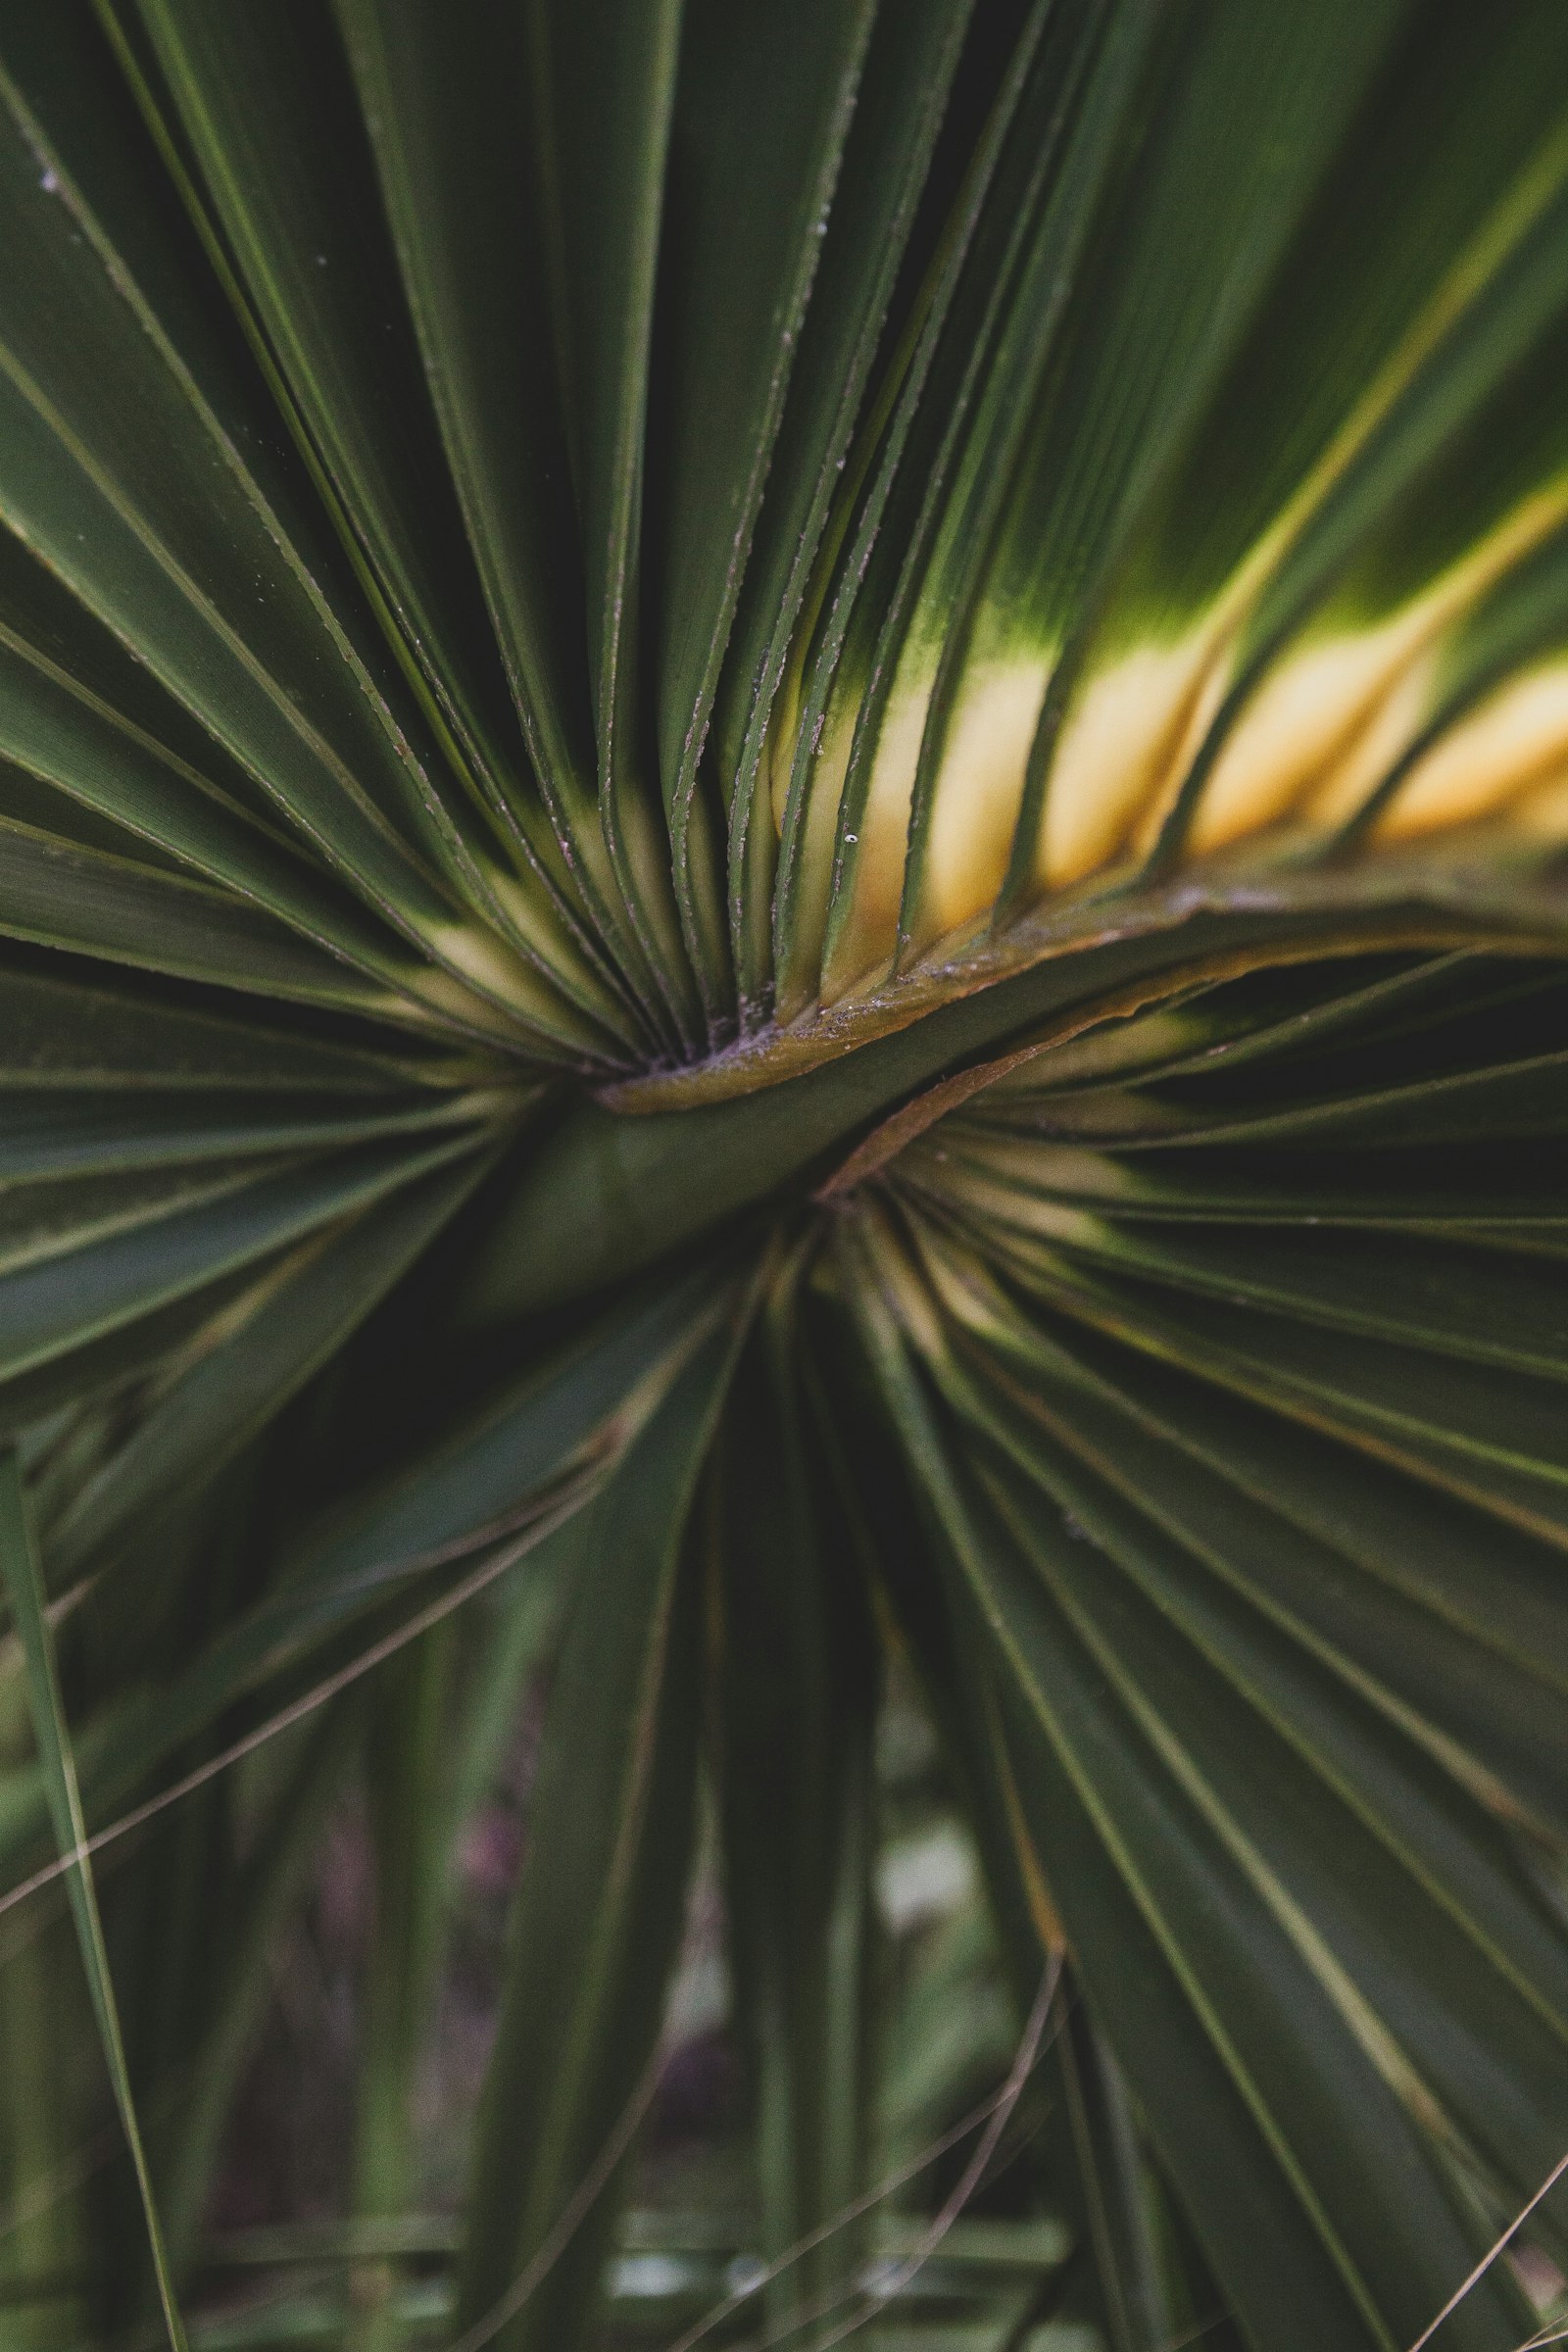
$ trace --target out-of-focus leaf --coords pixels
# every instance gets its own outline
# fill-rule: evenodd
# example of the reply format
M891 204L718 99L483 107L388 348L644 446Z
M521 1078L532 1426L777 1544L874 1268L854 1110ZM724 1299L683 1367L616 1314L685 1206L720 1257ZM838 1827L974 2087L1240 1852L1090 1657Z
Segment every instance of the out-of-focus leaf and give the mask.
M377 1933L366 1997L366 2033L357 2077L355 2210L372 2220L405 2211L416 2179L418 2068L440 1944L445 1889L441 1837L447 1823L440 1800L440 1760L451 1697L453 1628L436 1626L381 1672L371 1701L367 1745ZM385 2265L365 2264L355 2279L357 2352L379 2352L396 2345L402 2332L391 2300L395 2277Z
M600 1498L564 1536L576 1557L574 1596L555 1679L539 1782L538 1827L521 1883L499 2038L486 2088L458 2310L459 2332L516 2351L580 2337L597 2303L615 2189L657 2041L664 1985L681 1924L689 1861L697 1750L700 1601L686 1521L736 1341L727 1321L691 1355Z
M132 2092L90 1859L81 1851L86 1832L39 1571L16 1454L9 1448L0 1459L0 1575L25 1660L33 1731L47 1787L56 1838L64 1858L72 1861L67 1881L77 1938L116 2102L136 2175L159 2299L172 2352L184 2352L186 2338L170 2269L159 2209L144 2151L141 2129Z
M741 2024L751 2059L764 2262L832 2230L764 2290L768 2327L782 2332L798 2328L851 2285L864 2250L864 2231L842 2223L863 2193L871 2142L873 1930L869 1872L874 1832L871 1749L875 1689L871 1631L843 1502L819 1468L822 1401L807 1390L797 1363L800 1299L795 1280L785 1279L768 1302L735 1378L716 1473L712 1531L719 1766L728 1910Z

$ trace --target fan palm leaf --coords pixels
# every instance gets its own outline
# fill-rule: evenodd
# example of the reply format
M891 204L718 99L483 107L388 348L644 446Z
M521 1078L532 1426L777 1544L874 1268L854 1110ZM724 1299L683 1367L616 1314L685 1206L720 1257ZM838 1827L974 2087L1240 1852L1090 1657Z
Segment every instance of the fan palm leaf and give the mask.
M217 2292L205 2216L276 1931L356 1775L379 1897L364 2003L346 2290L289 2306L296 2339L570 2352L631 2328L612 2265L699 1852L717 1845L756 2145L736 2237L679 2253L761 2342L823 2346L873 2321L887 2344L1404 2352L1510 2352L1568 2269L1568 2190L1531 2201L1568 2149L1568 24L1558 0L823 0L442 7L425 0L59 0L0 9L0 1553L10 1619L0 1657L0 2336L26 2346L142 2341L282 2342ZM872 2211L886 2076L876 1728L888 1672L918 1684L967 1817L1018 2022L1037 2223L888 2240ZM420 2241L418 2080L450 1921L453 1850L548 1655L530 1827L461 2216Z

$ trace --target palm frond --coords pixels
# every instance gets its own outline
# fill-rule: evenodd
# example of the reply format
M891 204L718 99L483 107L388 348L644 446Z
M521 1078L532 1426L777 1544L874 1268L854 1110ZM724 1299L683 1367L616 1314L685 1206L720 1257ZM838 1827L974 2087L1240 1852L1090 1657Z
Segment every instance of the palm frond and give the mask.
M1275 2352L1402 2352L1536 2193L1568 2143L1568 21L1558 0L824 0L439 7L429 0L65 0L0 10L0 2337L25 2345L192 2343L574 2347L715 2341L1161 2352L1186 2339ZM220 2194L270 1979L335 1820L365 1873L355 2094L331 2212L236 2230ZM463 1843L521 1750L531 1782L524 1855L489 1954L483 2090L431 2126L425 2073L465 1961ZM744 2111L694 2212L662 2198L637 2148L671 2052L695 2014L725 2019ZM1568 2274L1568 2191L1553 2189L1440 2325L1439 2347L1510 2352ZM937 1935L900 1921L886 1866L906 1835L977 1859ZM947 2222L963 2114L986 2208ZM1044 1978L1052 1993L1005 2107L995 2092ZM942 1759L900 1779L898 1723L928 1727Z

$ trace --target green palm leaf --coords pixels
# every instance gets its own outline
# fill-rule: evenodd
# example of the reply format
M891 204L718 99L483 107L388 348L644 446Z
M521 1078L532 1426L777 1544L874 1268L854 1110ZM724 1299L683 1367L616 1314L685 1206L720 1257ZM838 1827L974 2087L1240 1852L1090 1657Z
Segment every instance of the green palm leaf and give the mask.
M1191 2339L1273 2352L1402 2352L1510 2227L1568 2147L1568 24L1558 0L860 0L444 8L419 0L67 0L0 10L0 1388L8 1472L0 1695L1 2341L191 2341L578 2346L714 2341L1160 2352ZM245 2243L220 2221L278 1939L306 1934L328 1822L366 1872L356 2112L331 2218ZM524 1741L527 1852L489 1953L483 2089L432 2129L423 2086L472 1935L460 1857ZM700 2215L652 2204L638 2124L702 2000L726 2015L743 2109ZM1522 2345L1568 2276L1568 2191L1556 2188L1441 2323L1438 2350ZM1045 1974L1053 2000L975 2213L929 2232L950 2181L914 2144L998 2080ZM919 1785L986 1888L923 1941L886 1891ZM917 1721L944 1760L898 1778Z

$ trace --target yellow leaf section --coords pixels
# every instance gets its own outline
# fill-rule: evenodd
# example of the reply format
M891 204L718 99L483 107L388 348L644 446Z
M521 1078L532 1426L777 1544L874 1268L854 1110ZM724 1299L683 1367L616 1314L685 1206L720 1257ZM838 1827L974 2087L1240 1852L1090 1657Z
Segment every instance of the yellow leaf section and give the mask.
M778 975L779 1004L785 1011L798 1009L815 996L829 905L838 816L855 733L856 710L838 705L827 714L801 817L797 847L799 873L796 892L797 933L793 965ZM774 821L782 834L790 767L790 744L782 744L773 788Z
M1568 518L1568 481L1551 486L1526 500L1472 552L1394 615L1365 629L1322 635L1275 665L1247 706L1213 764L1188 835L1187 848L1194 856L1223 847L1301 809L1309 799L1311 816L1323 821L1353 814L1433 714L1443 641L1490 588Z
M1217 656L1225 625L1218 615L1184 641L1138 647L1089 680L1072 707L1050 772L1038 861L1039 878L1047 889L1063 888L1107 864L1125 845L1144 815L1168 798L1170 778L1184 774L1217 709L1224 687Z
M870 779L855 837L845 837L856 849L851 902L838 929L821 983L822 1001L831 1003L889 961L895 946L903 893L913 787L937 666L937 649L923 645L906 649L877 738Z
M430 925L423 934L429 953L442 969L430 969L410 984L421 1003L465 1027L513 1044L519 1043L519 1023L581 1043L585 1051L594 1049L600 1042L553 988L549 988L495 933L471 922Z
M1226 695L1245 630L1285 559L1469 306L1483 295L1507 252L1532 228L1568 174L1568 133L1556 133L1529 161L1506 196L1459 258L1279 514L1202 619L1171 643L1134 645L1089 675L1071 705L1052 767L1036 860L1037 881L1047 891L1070 888L1129 849L1147 849L1158 835ZM1349 757L1431 644L1479 595L1568 514L1568 485L1557 480L1523 502L1484 542L1392 622L1306 646L1268 675L1225 746L1205 788L1190 848L1215 849L1277 819L1307 793L1324 768Z
M1290 816L1328 825L1354 814L1433 716L1444 641L1493 585L1568 519L1567 479L1530 496L1464 558L1400 611L1367 627L1318 634L1267 670L1217 753L1183 843L1189 857L1221 850ZM1138 646L1090 679L1071 710L1050 776L1039 859L1040 880L1052 890L1077 883L1125 852L1151 850L1233 682L1244 612L1232 591L1198 629L1168 646ZM1472 810L1454 798L1454 823L1497 802L1499 791L1487 788ZM1249 579L1246 605L1252 605L1259 584Z
M1383 837L1402 840L1507 811L1529 831L1556 833L1568 829L1568 662L1558 662L1508 681L1449 730L1414 764L1375 829Z
M992 662L976 667L964 680L952 720L931 816L922 927L932 937L953 930L993 905L1004 884L1020 808L1029 758L1051 673L1051 662L1037 658L1009 662Z

